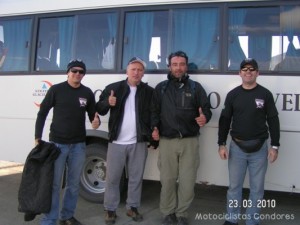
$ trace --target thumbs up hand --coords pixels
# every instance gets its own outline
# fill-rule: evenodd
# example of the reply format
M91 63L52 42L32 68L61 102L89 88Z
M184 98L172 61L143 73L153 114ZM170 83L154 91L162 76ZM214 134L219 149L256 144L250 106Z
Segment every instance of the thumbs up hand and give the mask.
M199 117L196 117L195 119L198 125L201 127L205 125L207 121L206 118L207 117L203 114L202 109L203 108L199 107Z
M95 129L96 129L100 126L101 122L97 112L96 111L94 118L92 122L92 128Z
M116 97L114 96L114 92L115 91L111 90L111 93L108 99L109 105L112 107L116 105Z

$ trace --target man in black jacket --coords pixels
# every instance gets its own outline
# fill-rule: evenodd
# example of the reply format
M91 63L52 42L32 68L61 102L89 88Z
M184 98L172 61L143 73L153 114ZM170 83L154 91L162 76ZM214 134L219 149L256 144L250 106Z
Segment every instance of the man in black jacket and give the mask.
M194 188L199 162L199 129L207 123L211 117L210 105L205 91L199 83L190 79L187 73L188 65L188 57L184 52L179 51L169 55L168 59L170 71L168 75L168 80L160 83L156 86L153 97L152 116L152 124L153 130L152 137L156 140L160 141L158 166L160 170L160 180L162 185L160 201L160 209L164 216L163 225L188 225L187 215L187 211L194 197ZM178 180L178 187L176 190L177 184Z
M140 221L144 218L138 211L140 204L143 174L147 155L147 142L151 140L150 117L150 103L152 96L153 88L141 81L146 65L144 61L134 56L129 62L126 71L128 79L108 85L102 93L96 107L100 115L106 115L110 110L109 127L109 141L107 157L106 185L104 198L105 218L106 224L114 224L116 219L116 211L120 200L119 187L120 181L125 164L128 171L128 192L126 205L127 211L127 215L135 221Z

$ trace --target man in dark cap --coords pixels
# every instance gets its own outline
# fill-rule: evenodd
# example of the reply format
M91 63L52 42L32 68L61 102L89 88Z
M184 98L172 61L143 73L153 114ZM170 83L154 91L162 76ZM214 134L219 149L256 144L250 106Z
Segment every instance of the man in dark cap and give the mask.
M107 160L106 183L104 199L105 219L105 223L108 225L114 224L116 219L116 213L120 200L119 183L124 170L124 166L126 166L128 177L128 190L126 204L127 212L127 216L131 217L134 221L142 221L144 217L137 211L140 206L143 176L147 154L147 142L151 142L150 115L150 102L152 97L153 89L148 84L141 81L145 71L146 63L138 57L134 57L129 62L126 69L127 79L125 80L113 83L107 86L102 93L99 100L96 105L98 111L100 115L106 115L110 110L109 127L109 141L107 155Z
M51 86L41 104L37 117L35 128L35 139L36 145L42 138L42 134L45 122L49 112L53 107L53 115L49 137L49 141L53 142L60 148L61 152L55 163L51 209L49 213L45 214L41 221L41 225L55 225L59 217L59 225L82 225L79 221L74 218L75 211L79 192L79 185L81 172L85 161L85 147L86 131L85 124L87 112L93 128L96 129L100 126L100 120L95 108L95 98L91 89L81 84L81 81L86 73L86 66L82 61L74 60L67 65L67 81ZM62 178L66 167L66 182L65 191L63 197L61 210L59 211L60 193Z
M222 160L228 159L229 179L229 188L227 192L227 213L224 225L237 225L239 219L244 218L246 221L246 225L259 225L260 204L264 195L264 184L268 163L268 158L271 163L277 159L279 146L280 128L278 114L272 94L269 90L257 83L256 80L259 74L258 65L255 59L247 58L241 62L239 75L242 79L242 84L230 91L227 95L224 106L219 119L219 131L218 135L219 153ZM248 199L242 200L242 190L247 168L249 173L250 194ZM226 146L227 137L231 127L230 134L232 138L229 153ZM247 207L245 215L241 217L241 207ZM269 148L267 141L270 133L271 140Z

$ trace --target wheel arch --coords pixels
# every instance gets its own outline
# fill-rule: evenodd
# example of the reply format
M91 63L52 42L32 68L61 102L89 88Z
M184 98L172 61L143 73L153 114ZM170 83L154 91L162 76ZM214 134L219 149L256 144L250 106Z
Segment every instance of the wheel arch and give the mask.
M88 145L96 143L101 143L108 144L108 132L100 130L86 130L86 145Z

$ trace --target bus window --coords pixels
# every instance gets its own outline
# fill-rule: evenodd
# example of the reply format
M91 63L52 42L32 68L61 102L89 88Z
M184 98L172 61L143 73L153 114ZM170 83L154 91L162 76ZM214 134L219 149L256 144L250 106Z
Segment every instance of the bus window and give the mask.
M219 65L219 39L220 35L219 16L219 8L197 8L195 9L174 9L172 17L173 18L172 25L172 35L171 52L182 50L186 52L189 57L189 70L218 70L220 66Z
M93 70L111 70L115 68L115 63L116 57L115 50L117 30L117 17L116 13L103 13L101 14L96 14L82 15L78 16L78 20L77 39L75 46L76 54L76 58L83 59L86 63L87 68Z
M269 70L272 56L272 37L280 32L279 17L279 7L262 7L260 8L252 7L250 8L234 8L229 10L229 31L228 68L230 70L239 70L239 65L242 60L247 57L255 58L260 66L260 70Z
M59 57L59 50L58 52L59 46L59 23L58 18L49 18L45 19L41 19L39 22L39 29L38 40L37 53L36 66L36 70L42 71L49 70L58 70L59 68L59 60L56 59Z
M10 72L17 71L28 71L29 63L29 45L31 26L31 19L21 19L19 20L6 20L0 21L0 71Z
M0 26L0 70L3 65L6 57L7 51L7 50L4 46L3 28L3 26Z
M36 70L42 71L53 70L64 70L71 59L80 59L85 61L86 65L89 70L100 70L115 69L115 57L114 46L116 42L117 18L116 13L104 13L102 14L89 14L64 17L46 18L40 19L39 28L39 34L36 63ZM109 48L112 44L114 48Z
M295 7L291 6L282 7L282 9L280 16L280 26L282 34L278 40L277 45L277 49L280 49L279 53L273 58L278 57L274 61L275 66L274 70L280 71L284 71L288 72L291 71L298 72L300 69L300 43L299 45L300 37L300 26L299 28L300 20L300 7L298 6Z
M239 62L246 57L255 58L258 62L262 71L269 71L273 70L289 72L294 71L300 71L300 65L299 30L300 17L298 16L300 12L300 7L264 7L242 8L233 8L229 10L229 38L228 61L228 70L239 70Z
M189 56L189 70L219 70L219 34L220 30L219 21L219 12L218 8L200 8L198 9L175 9L169 12L164 11L144 12L135 12L126 14L125 33L123 55L123 70L126 66L126 62L135 54L142 58L147 62L147 69L167 69L167 60L168 54L173 51L182 50L186 52ZM172 18L171 23L169 18ZM172 24L170 28L169 24Z
M141 58L145 61L147 65L147 69L165 69L167 68L165 60L161 60L162 58L166 59L167 52L168 22L168 15L167 11L155 11L153 12L134 12L126 13L125 22L124 45L123 53L122 68L125 69L128 62L133 56L137 56ZM162 55L152 55L158 53Z

